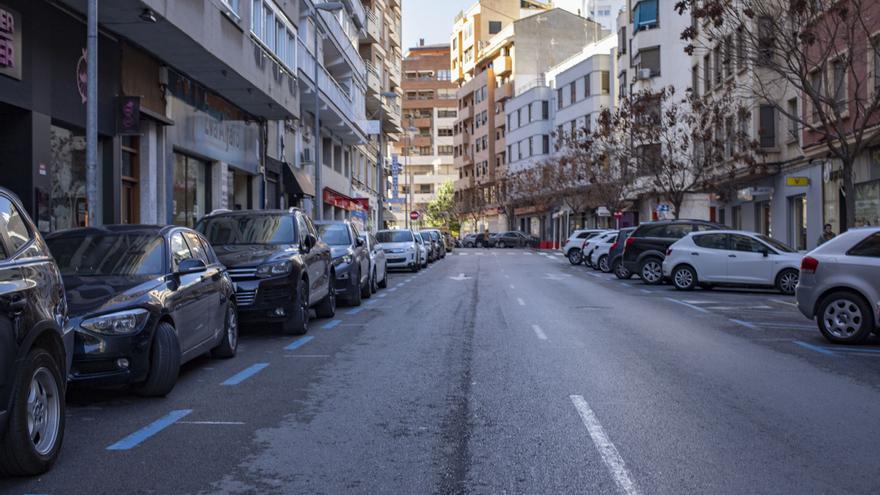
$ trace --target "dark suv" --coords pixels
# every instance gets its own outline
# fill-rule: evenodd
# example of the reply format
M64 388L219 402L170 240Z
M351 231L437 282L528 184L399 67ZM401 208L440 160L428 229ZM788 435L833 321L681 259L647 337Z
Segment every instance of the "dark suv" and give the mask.
M640 224L626 240L622 259L623 267L632 273L638 274L644 283L651 285L661 284L663 280L662 265L668 247L691 232L700 231L720 230L726 228L721 225L706 221L696 220L666 220Z
M53 464L60 450L64 432L66 382L72 356L73 334L67 330L67 305L60 273L44 241L15 195L0 187L0 473L7 475L36 475L47 471Z
M370 257L364 240L360 238L358 230L349 221L325 221L317 223L320 239L331 247L335 278L333 276L335 292L351 306L360 306L362 299L371 297L370 282Z
M236 287L235 300L241 322L279 323L285 334L303 334L307 332L310 308L315 308L318 317L326 318L335 315L336 299L331 281L334 277L330 248L318 238L317 231L308 216L296 208L288 210L268 210L223 212L210 215L200 220L196 227L210 242L221 262L226 265L229 274Z

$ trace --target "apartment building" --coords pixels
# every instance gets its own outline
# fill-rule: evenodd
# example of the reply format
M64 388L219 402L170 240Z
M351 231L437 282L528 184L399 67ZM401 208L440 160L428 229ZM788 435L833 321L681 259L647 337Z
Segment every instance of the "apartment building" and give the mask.
M496 182L506 171L507 158L505 105L515 94L517 89L539 84L546 70L579 52L588 44L602 36L603 32L597 23L562 9L545 9L546 5L527 2L510 2L510 7L529 7L520 9L521 18L506 23L491 19L495 12L478 3L457 18L452 43L452 79L458 83L458 117L455 124L454 154L458 178L455 185L457 201L465 211L481 211L480 218L471 228L475 230L502 230L513 227L514 212L507 212L499 205ZM487 39L478 39L485 34L484 27L495 34Z
M617 26L617 19L620 12L626 8L627 0L582 0L582 11L583 15L599 23L603 29L612 32L616 32Z
M403 81L402 86L404 94L402 123L407 135L396 144L395 154L401 167L392 181L397 188L391 191L395 199L393 205L393 219L396 226L405 225L410 211L426 212L427 206L442 185L455 181L453 158L453 127L457 114L456 87L451 81L448 44L426 45L421 39L419 46L410 48L403 62Z

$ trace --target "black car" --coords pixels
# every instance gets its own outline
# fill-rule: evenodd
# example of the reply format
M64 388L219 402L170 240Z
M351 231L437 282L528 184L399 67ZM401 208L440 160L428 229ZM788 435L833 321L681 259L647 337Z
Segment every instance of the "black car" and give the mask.
M498 234L495 240L495 247L501 248L512 247L516 247L520 248L529 246L531 242L530 237L520 232L514 231L509 231Z
M339 297L344 298L350 306L359 306L363 298L370 298L372 293L370 286L370 259L366 244L360 237L356 227L347 221L325 221L316 223L320 238L332 249L332 257L335 275L335 289Z
M221 262L228 268L229 274L236 287L235 297L241 323L267 323L280 325L284 333L300 335L308 332L309 308L315 308L318 317L329 318L335 314L336 294L331 281L334 276L330 248L318 238L317 230L307 215L295 208L288 210L267 210L224 212L210 215L200 220L196 227L211 243Z
M662 265L668 247L691 232L700 231L720 230L726 228L718 224L700 220L668 220L645 223L638 226L626 240L622 260L623 266L632 273L638 274L644 283L651 285L661 284L663 280Z
M73 335L66 327L67 307L60 273L44 241L17 198L5 189L0 188L0 402L0 474L21 476L42 474L51 467L60 452L64 432L66 384L73 344Z
M139 393L149 396L165 396L174 388L181 364L210 351L216 356L227 358L235 355L238 342L238 321L232 281L205 238L191 229L169 226L120 225L67 230L47 236L47 242L62 274L70 312L70 325L76 333L71 380L96 385L133 385Z
M611 271L618 279L628 279L632 277L633 273L626 269L622 262L622 255L624 250L625 242L636 228L637 227L627 227L619 230L617 237L609 252L609 266Z
M496 238L497 234L483 233L478 233L473 240L473 246L478 248L487 247L495 247Z

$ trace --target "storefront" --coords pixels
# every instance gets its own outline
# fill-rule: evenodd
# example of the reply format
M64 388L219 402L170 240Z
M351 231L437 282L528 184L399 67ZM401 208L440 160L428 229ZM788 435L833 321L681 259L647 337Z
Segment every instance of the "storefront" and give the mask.
M324 188L322 194L322 198L324 205L324 220L350 220L356 224L362 231L366 230L367 220L369 217L370 209L369 198L353 198L329 188Z
M855 226L880 226L880 148L875 148L870 150L857 159L854 166L855 212ZM824 192L824 205L823 211L825 223L831 224L834 232L838 233L844 230L840 227L845 224L847 215L841 167L834 159L823 164Z
M167 221L174 224L192 226L198 219L216 209L246 209L262 207L262 198L270 197L277 198L280 170L274 173L274 189L267 186L264 191L260 165L259 125L255 119L194 81L175 71L168 69L172 126L167 128L168 154L166 162L167 174L173 179L167 182Z
M121 158L117 153L120 143L116 135L116 111L119 101L120 48L115 41L104 36L99 36L98 89L98 205L88 205L86 190L85 128L86 120L86 29L83 23L48 3L13 0L0 0L0 10L5 18L13 20L3 24L0 38L4 55L0 60L0 185L9 188L19 196L41 230L46 232L87 225L88 210L93 207L100 223L120 221L121 209L120 192L115 183Z

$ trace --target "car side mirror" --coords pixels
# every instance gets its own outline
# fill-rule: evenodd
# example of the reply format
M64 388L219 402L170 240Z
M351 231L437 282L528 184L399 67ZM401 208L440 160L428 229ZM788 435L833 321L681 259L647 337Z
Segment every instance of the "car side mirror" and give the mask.
M317 243L317 238L312 234L310 233L305 236L304 241L304 245L305 249L307 252L311 250Z
M357 237L356 242L357 247L362 247L365 245L365 241L362 239Z
M203 272L207 270L207 267L203 260L194 258L188 258L183 260L178 264L178 268L176 273L182 275Z
M769 256L769 252L766 248L762 250L763 257L767 257Z

